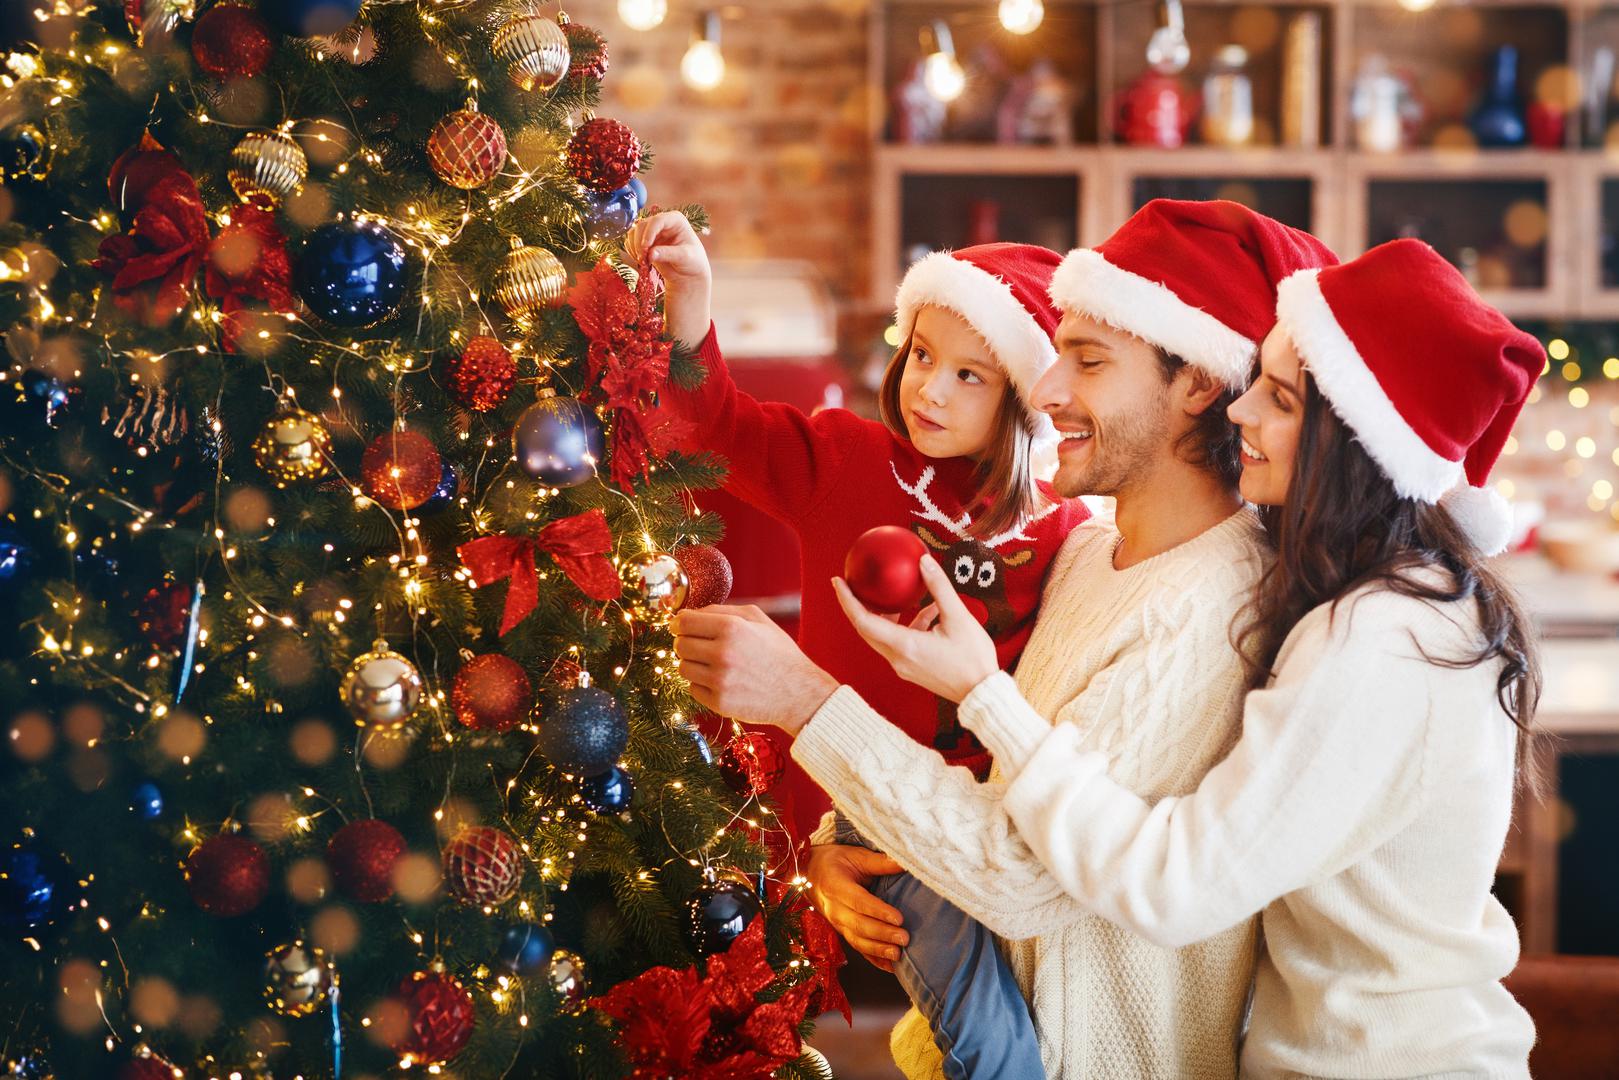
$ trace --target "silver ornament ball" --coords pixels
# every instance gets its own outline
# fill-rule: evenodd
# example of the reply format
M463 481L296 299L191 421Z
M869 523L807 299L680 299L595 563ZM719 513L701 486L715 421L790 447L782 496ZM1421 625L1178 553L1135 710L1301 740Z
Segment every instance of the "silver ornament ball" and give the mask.
M408 721L420 703L423 693L423 681L419 671L410 660L389 648L385 642L378 642L371 651L356 658L345 674L340 689L343 702L358 723L366 727L398 728Z
M271 950L267 955L265 969L265 995L274 1011L289 1016L304 1016L313 1013L324 1001L334 981L333 969L323 950L298 939Z

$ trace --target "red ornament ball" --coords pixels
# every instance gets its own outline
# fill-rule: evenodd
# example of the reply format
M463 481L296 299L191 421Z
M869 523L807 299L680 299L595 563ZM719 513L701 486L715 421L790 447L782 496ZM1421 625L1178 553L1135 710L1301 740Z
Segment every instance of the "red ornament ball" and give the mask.
M179 157L146 132L136 144L130 147L117 158L109 171L108 182L109 196L126 228L146 203L148 195L154 187L169 176L186 171Z
M419 971L403 979L395 994L404 1006L409 1020L408 1031L396 1050L413 1065L431 1066L444 1064L457 1056L469 1042L477 1021L473 996L453 977L443 972Z
M193 899L202 910L215 916L230 917L245 914L258 906L266 895L269 885L269 862L261 848L250 840L234 834L219 834L202 843L188 857L185 869L186 882Z
M748 731L736 735L719 755L718 767L722 777L732 790L745 797L756 797L768 793L782 777L786 768L786 758L778 745L767 733Z
M135 1050L130 1058L120 1065L115 1075L115 1080L173 1080L179 1074L174 1065L142 1045Z
M531 681L521 665L503 654L486 654L469 660L455 676L451 692L452 706L459 721L469 729L499 732L507 731L522 721L532 707L535 698Z
M137 625L144 638L155 647L162 649L178 648L185 638L192 600L192 586L176 582L166 582L149 590L142 599L136 614Z
M394 894L393 873L397 862L407 847L401 833L392 825L376 819L359 819L344 825L331 837L326 850L326 860L337 886L344 894L357 901L367 903L384 901Z
M497 177L507 158L507 142L502 128L493 118L471 109L462 109L447 115L436 124L428 136L426 151L433 171L444 182L459 189L470 190L485 186Z
M523 876L522 854L515 840L503 830L487 826L474 826L461 830L443 851L444 877L451 893L463 902L487 906L496 906L510 899L516 892Z
M386 433L374 440L365 451L361 462L362 488L366 495L379 504L395 510L411 509L422 504L433 496L443 477L443 463L438 451L427 436L412 430Z
M587 675L586 669L571 657L558 657L547 671L547 680L551 685L564 689L577 689Z
M724 603L729 597L733 586L733 570L726 556L716 547L706 544L690 544L676 549L673 554L688 579L688 588L684 610Z
M210 8L197 20L192 34L191 49L198 66L206 73L218 79L257 77L266 70L275 52L277 34L256 8L226 2Z
M517 365L510 352L495 338L481 335L471 338L459 357L451 363L448 373L449 385L454 396L467 407L480 412L487 412L496 408L507 399L516 381Z
M844 576L855 596L874 612L893 614L917 608L928 594L918 564L927 551L924 544L915 534L900 526L879 526L862 534L851 547L846 557Z
M639 169L642 150L638 137L628 126L619 121L605 118L596 118L585 123L575 133L568 144L567 157L569 173L580 183L596 192L610 192L626 186Z
M609 67L609 54L605 39L598 31L585 25L569 22L562 27L569 44L572 58L568 77L573 80L603 79Z

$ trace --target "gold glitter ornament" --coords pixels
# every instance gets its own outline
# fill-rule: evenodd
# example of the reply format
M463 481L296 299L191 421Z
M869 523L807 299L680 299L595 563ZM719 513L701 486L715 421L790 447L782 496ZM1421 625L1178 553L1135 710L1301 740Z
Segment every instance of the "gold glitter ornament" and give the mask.
M243 202L267 201L272 207L300 189L308 173L307 157L302 149L291 136L277 131L253 132L244 137L231 152L227 175L232 188Z
M567 272L559 259L544 247L530 247L514 235L510 240L511 249L496 279L495 296L509 317L520 322L526 321L540 310L562 306L565 302L567 286Z
M326 476L330 469L330 435L323 421L316 415L300 408L288 408L270 420L252 443L256 463L282 488L297 482L318 480Z
M522 90L548 92L560 84L569 72L572 60L570 46L564 30L554 21L534 12L522 12L509 17L495 33L492 43L493 55L507 65L510 80Z

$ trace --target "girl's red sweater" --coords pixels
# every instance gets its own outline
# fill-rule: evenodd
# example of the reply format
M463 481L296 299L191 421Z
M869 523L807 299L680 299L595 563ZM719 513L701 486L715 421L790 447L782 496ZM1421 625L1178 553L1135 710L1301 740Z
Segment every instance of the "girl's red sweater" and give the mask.
M1002 668L1013 667L1031 632L1047 569L1069 532L1090 515L1082 501L1061 499L1045 484L1041 490L1049 501L1041 517L1006 535L978 541L966 531L977 487L971 459L929 459L885 426L842 409L826 409L809 416L789 405L758 401L737 388L725 364L712 327L698 350L708 369L704 383L693 392L668 388L659 405L697 428L683 448L713 451L728 460L726 491L792 527L800 540L803 596L799 640L806 655L913 738L982 778L988 772L989 754L955 719L955 706L902 679L859 637L839 605L829 579L842 575L847 550L862 533L881 524L911 528L933 552L994 639ZM774 792L794 839L805 839L832 802L789 757L788 774Z

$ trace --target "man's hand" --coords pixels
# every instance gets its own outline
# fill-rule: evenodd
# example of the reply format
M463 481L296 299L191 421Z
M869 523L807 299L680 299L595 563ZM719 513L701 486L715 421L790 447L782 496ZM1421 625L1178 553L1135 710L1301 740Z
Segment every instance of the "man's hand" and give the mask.
M689 681L693 698L718 715L752 723L772 725L795 735L839 686L837 681L807 658L792 639L756 606L714 605L677 614L671 624L681 674Z
M872 895L865 886L873 877L903 872L903 868L887 855L856 846L829 844L809 848L805 870L814 904L850 946L879 968L892 973L900 948L908 944L908 933L903 929L901 912Z
M666 329L674 339L688 348L696 348L707 334L711 319L712 289L712 272L706 251L688 219L682 213L671 211L650 216L636 223L625 237L626 256L637 266L646 254L664 281Z
M866 609L841 578L833 578L833 585L841 605L858 633L890 664L899 676L958 705L981 682L1000 669L993 640L959 598L949 577L930 554L921 558L920 571L934 603L922 611L908 629Z

